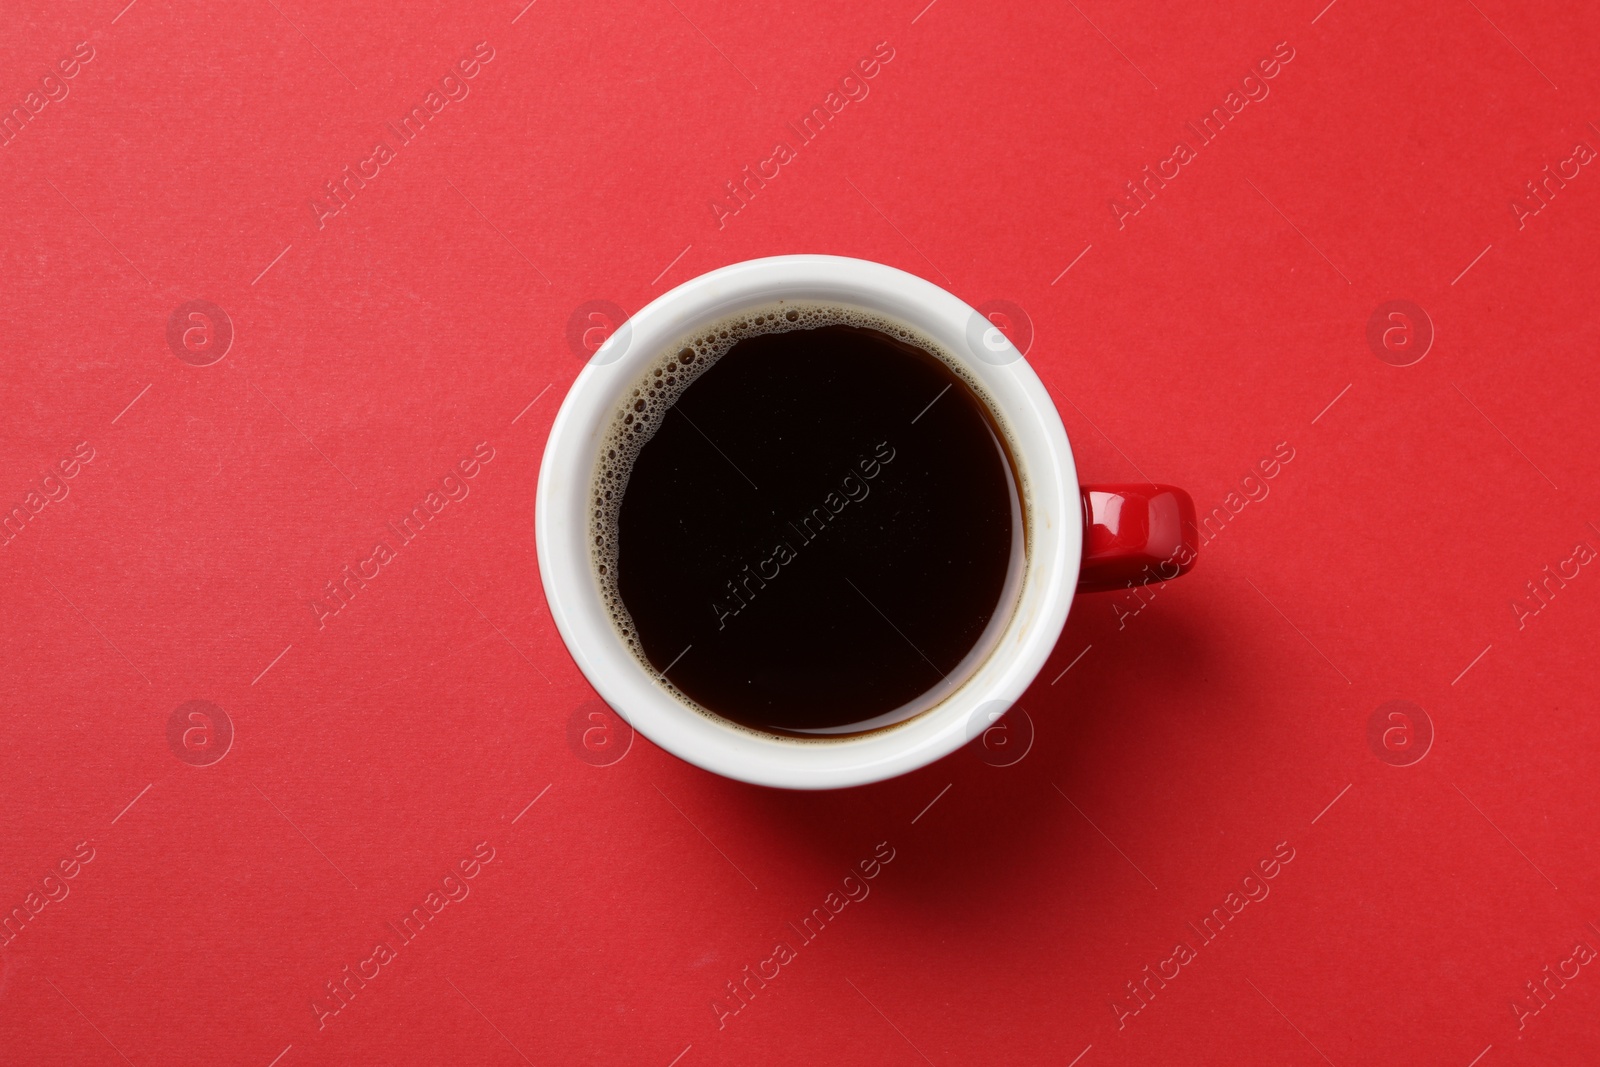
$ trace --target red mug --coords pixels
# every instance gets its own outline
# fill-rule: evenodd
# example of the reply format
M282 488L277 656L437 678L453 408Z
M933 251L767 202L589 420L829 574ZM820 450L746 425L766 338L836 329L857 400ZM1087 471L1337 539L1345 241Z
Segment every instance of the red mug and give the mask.
M539 482L536 527L545 596L567 648L602 698L641 734L688 762L731 778L779 788L828 789L879 781L921 767L960 748L1011 707L1046 667L1077 593L1121 589L1178 576L1195 563L1195 512L1188 495L1169 486L1128 484L1081 487L1068 438L1054 402L1022 354L992 319L929 281L881 264L832 256L794 255L736 263L690 280L655 299L619 327L594 354L570 390L548 436ZM996 618L986 654L953 692L893 727L805 743L748 730L690 708L660 682L620 638L594 574L588 504L597 453L619 398L679 338L743 308L764 306L776 300L837 302L900 322L924 339L980 390L1006 434L1013 462L1026 487L1026 556L1012 610Z

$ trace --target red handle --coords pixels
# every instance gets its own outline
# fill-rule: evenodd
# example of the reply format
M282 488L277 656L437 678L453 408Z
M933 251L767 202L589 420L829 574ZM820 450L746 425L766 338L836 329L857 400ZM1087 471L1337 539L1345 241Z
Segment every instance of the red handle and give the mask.
M1084 521L1083 560L1077 587L1080 592L1111 591L1173 579L1191 569L1197 556L1195 509L1190 495L1177 487L1148 484L1081 486Z

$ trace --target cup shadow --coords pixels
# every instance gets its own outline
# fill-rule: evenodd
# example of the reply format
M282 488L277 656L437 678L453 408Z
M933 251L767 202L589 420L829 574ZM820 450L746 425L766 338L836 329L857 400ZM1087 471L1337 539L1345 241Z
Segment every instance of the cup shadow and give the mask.
M1023 757L1007 767L985 760L981 737L932 765L892 780L844 790L813 792L784 791L719 779L723 802L747 806L775 849L801 867L836 868L842 873L884 839L909 861L897 866L894 892L906 914L943 926L959 925L974 913L973 901L1038 893L1042 883L1054 886L1067 898L1106 866L1107 845L1069 798L1087 781L1132 780L1140 756L1120 740L1152 725L1139 715L1183 713L1183 693L1200 682L1217 653L1216 636L1204 619L1174 611L1148 612L1119 633L1089 601L1073 615L1046 667L1004 721L1013 722L1019 708L1033 724L1032 744ZM1092 650L1073 664L1086 645Z

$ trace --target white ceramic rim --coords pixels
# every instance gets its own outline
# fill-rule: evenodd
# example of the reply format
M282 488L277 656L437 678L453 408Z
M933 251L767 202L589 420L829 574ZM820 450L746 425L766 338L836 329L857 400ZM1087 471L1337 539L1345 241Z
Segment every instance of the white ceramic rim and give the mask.
M875 262L825 255L791 255L740 262L694 278L653 300L612 336L577 377L554 422L544 452L537 491L536 532L540 572L549 608L576 664L607 704L654 743L692 764L729 778L779 788L822 789L853 786L894 777L932 762L960 748L1020 697L1042 668L1059 637L1073 598L1081 560L1083 525L1076 468L1063 425L1048 392L1027 362L996 332L990 333L988 358L978 358L969 339L976 310L923 278ZM618 397L669 345L695 329L742 309L781 299L826 301L864 308L906 322L942 345L987 392L1008 432L1028 489L1029 561L1018 604L995 649L968 681L943 702L902 725L856 738L801 741L753 734L691 710L657 684L623 642L608 617L589 555L588 494L600 443ZM994 360L997 342L1009 348Z

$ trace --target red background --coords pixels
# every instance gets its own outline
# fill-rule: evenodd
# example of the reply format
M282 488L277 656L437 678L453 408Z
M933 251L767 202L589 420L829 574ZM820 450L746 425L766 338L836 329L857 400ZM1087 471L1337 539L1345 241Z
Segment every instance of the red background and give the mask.
M0 909L28 917L0 951L0 1061L10 1064L852 1063L1577 1064L1600 1058L1600 976L1583 969L1534 1013L1525 984L1599 938L1593 662L1600 582L1587 568L1519 618L1512 599L1598 533L1594 410L1599 179L1587 166L1520 226L1511 202L1597 132L1596 15L1575 3L1044 4L716 5L700 0L361 3L36 0L7 8L0 38L0 103L12 108L81 40L95 56L0 152L0 503L19 504L79 441L95 456L0 552L5 720L0 798ZM1009 299L1032 320L1031 359L1058 400L1085 481L1169 480L1215 508L1283 441L1295 456L1206 546L1195 572L1147 600L1084 597L1024 707L1037 735L1020 762L980 759L980 745L892 783L817 796L766 791L703 774L637 738L620 761L601 766L580 735L592 691L568 658L543 602L532 533L536 474L547 429L583 358L565 339L574 308L607 299L630 311L695 274L752 256L821 251L879 260L933 279L974 304ZM496 452L470 488L321 628L309 602L481 441ZM882 41L894 55L815 142L720 228L710 201ZM1281 42L1295 50L1269 87L1121 228L1108 203ZM495 58L322 229L308 204L482 40ZM482 841L495 851L469 888L320 1029L311 1002ZM711 1004L882 841L895 860L723 1028ZM1420 304L1438 335L1421 362L1396 368L1368 347L1367 319L1391 298ZM192 297L220 305L236 332L225 359L193 367L167 345L167 316ZM236 733L221 761L194 767L167 740L175 707L214 701ZM1422 760L1369 740L1368 719L1391 699L1419 704L1436 737ZM1283 841L1295 856L1211 944L1190 930ZM1113 999L1182 939L1199 955L1121 1027ZM84 840L95 856L35 915L45 877Z

